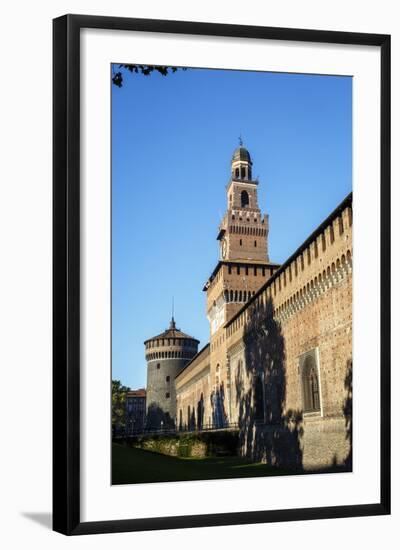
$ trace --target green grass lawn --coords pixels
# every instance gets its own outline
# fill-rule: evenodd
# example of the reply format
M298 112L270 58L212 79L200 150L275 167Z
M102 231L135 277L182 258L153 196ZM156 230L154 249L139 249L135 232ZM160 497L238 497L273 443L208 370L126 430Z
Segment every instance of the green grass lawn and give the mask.
M178 481L251 477L281 475L293 473L259 463L252 463L238 457L187 458L177 458L139 449L128 447L118 444L112 444L112 484L147 483L169 481Z

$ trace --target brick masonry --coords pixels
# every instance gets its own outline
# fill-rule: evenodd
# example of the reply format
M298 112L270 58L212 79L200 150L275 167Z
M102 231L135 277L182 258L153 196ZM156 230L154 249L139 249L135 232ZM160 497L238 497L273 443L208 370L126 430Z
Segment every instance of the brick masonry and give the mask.
M175 376L176 404L175 422L178 427L196 429L208 424L219 427L238 423L240 431L240 448L243 455L280 466L308 469L328 468L334 466L351 467L352 351L352 195L347 197L282 266L270 262L268 256L268 217L260 212L257 201L257 182L250 180L237 181L234 177L227 187L228 210L218 230L222 257L204 287L207 294L207 315L210 322L210 343ZM232 174L243 173L251 176L251 161L248 152L241 147L239 153L235 152L232 164ZM243 205L242 191L247 189L248 194Z

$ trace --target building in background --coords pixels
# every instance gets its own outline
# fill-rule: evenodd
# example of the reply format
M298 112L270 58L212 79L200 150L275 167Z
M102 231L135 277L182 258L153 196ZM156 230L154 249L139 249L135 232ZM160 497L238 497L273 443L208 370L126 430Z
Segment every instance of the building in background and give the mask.
M126 394L125 406L126 408L126 420L125 427L127 435L143 431L145 426L146 412L146 389L143 388L135 390L129 390Z

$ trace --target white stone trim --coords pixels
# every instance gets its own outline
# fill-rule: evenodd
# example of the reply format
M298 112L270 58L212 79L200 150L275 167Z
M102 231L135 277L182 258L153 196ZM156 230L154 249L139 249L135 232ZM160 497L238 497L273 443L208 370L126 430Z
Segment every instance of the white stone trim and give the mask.
M305 356L309 355L314 352L316 366L317 368L318 379L319 401L320 407L319 411L303 411L303 418L312 417L324 417L323 410L323 400L321 384L321 376L320 361L319 346L316 346L305 351L298 356L298 372L299 380L300 402L302 406L302 411L304 406L304 400L301 359Z

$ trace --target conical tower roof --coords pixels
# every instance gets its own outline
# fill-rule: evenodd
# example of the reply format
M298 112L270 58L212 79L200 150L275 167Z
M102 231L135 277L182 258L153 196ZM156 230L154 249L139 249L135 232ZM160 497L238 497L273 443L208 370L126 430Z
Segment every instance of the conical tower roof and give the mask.
M173 316L172 315L169 328L163 332L146 340L144 343L145 344L150 341L155 340L170 338L179 339L188 339L193 340L199 344L199 340L183 332L177 327Z

